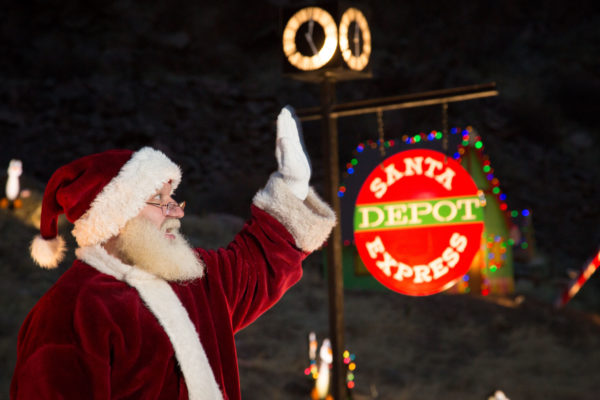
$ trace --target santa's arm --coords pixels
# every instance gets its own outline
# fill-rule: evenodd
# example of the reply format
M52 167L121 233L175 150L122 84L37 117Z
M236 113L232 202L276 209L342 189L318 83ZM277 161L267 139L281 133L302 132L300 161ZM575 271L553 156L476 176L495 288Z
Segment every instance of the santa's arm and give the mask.
M254 205L274 216L292 235L298 247L306 252L311 252L320 247L327 237L335 224L335 215L333 211L309 186L311 174L310 160L304 144L301 125L293 110L289 105L281 110L277 120L276 157L278 165L278 171L272 174L265 188L258 192L253 201Z
M299 200L289 190L287 186L280 178L272 176L265 188L256 195L251 209L252 217L227 248L214 251L198 250L207 267L205 280L210 292L218 298L227 298L226 308L229 313L234 331L241 329L253 321L276 302L283 295L285 291L299 280L302 274L302 262L309 253L319 247L327 237L335 221L333 213L325 203L321 201L311 189L304 201Z
M310 165L302 142L300 126L291 109L287 107L279 114L276 157L279 165L278 171L272 174L265 187L259 191L253 199L252 218L227 248L214 252L203 252L202 256L207 264L207 279L209 283L218 280L218 284L212 284L225 292L232 321L235 330L247 325L279 299L288 288L300 279L302 273L301 264L306 255L319 248L327 238L336 221L334 211L307 185L310 178Z
M295 246L308 254L320 248L329 235L336 221L335 215L331 208L320 198L312 188L308 188L306 199L302 200L293 195L281 177L275 173L270 178L265 187L256 194L253 201L255 206L265 211L283 225L293 238Z

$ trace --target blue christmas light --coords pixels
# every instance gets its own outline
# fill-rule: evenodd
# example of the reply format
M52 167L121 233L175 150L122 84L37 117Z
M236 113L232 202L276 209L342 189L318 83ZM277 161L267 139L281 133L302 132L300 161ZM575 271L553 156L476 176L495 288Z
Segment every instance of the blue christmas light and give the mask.
M506 194L503 193L499 195L500 200L505 201L506 199Z
M522 215L525 216L529 216L530 214L529 210L525 209L523 210L522 211Z
M352 174L354 173L354 169L352 168L348 168L347 171L348 174Z

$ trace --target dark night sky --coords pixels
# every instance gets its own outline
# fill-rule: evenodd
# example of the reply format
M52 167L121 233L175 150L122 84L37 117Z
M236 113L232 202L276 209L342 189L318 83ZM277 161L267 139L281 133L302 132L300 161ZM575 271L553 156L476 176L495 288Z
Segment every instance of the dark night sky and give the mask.
M245 216L250 199L276 165L273 156L274 120L281 106L288 103L300 108L319 105L318 87L282 77L278 11L287 1L232 2L209 4L181 0L176 2L106 1L34 1L12 2L0 16L0 47L4 50L0 71L0 166L16 156L24 161L25 174L43 184L54 169L77 156L114 147L138 148L150 144L163 149L182 165L185 179L181 191L195 212L229 212ZM597 205L600 195L599 132L597 126L597 108L600 85L599 67L600 19L591 1L570 5L560 1L451 2L389 1L358 2L370 11L374 48L371 63L374 79L337 84L337 98L339 102L491 82L497 82L500 97L449 105L450 126L473 125L481 135L512 209L529 208L533 213L538 247L551 269L578 268L600 247L599 213ZM441 128L441 114L438 106L385 113L384 120L386 139ZM345 165L358 141L377 138L376 118L372 115L340 120L340 164ZM308 147L313 159L315 185L323 185L323 157L318 123L311 122L304 125Z

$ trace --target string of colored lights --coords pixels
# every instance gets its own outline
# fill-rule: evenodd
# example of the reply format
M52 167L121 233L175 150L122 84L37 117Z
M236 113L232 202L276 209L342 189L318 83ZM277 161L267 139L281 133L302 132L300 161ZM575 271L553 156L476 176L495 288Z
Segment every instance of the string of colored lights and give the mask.
M484 153L484 146L480 136L474 135L471 127L468 127L462 131L463 136L462 141L457 151L459 157L454 157L460 161L460 157L464 155L469 148L475 150L475 154L478 158L482 167L482 171L485 177L491 183L491 188L484 191L483 197L485 200L485 195L494 195L499 205L499 209L503 212L509 226L518 226L522 232L529 230L528 226L520 226L517 219L521 217L528 218L530 215L530 211L526 209L520 211L516 210L508 211L506 195L501 189L499 180L494 174L494 170L489 159L488 155ZM511 246L515 246L514 239L510 237L506 238L499 235L490 234L485 239L486 251L488 258L484 263L481 263L481 294L485 296L491 293L491 283L490 274L493 274L503 266L506 259L506 252L507 245ZM522 234L521 239L518 244L524 251L528 248L529 244ZM506 280L496 277L494 280L496 286L506 284ZM471 290L467 287L465 291L467 293ZM527 225L531 221L526 221Z
M499 204L500 210L504 212L508 222L511 224L519 225L514 223L515 219L521 216L526 217L530 216L530 211L526 209L520 211L516 210L512 210L508 211L507 198L506 194L500 189L500 181L494 174L494 170L489 159L488 155L484 153L484 147L483 142L480 136L475 134L471 125L464 128L454 127L450 129L449 135L462 135L462 140L457 149L452 155L453 159L460 163L469 146L475 149L477 155L480 159L484 175L491 185L491 189L485 191L485 194L490 194L495 196ZM376 149L380 144L379 140L375 141L369 140L359 143L353 152L353 157L346 165L346 170L343 175L344 180L354 173L359 163L360 154L364 152L366 148ZM404 143L411 145L417 144L423 142L443 139L443 132L434 130L428 133L422 132L411 136L407 135L403 135L401 139ZM347 185L343 182L338 188L338 196L342 197L346 194ZM385 148L393 147L396 144L394 140L388 140L383 143ZM527 241L523 240L519 244L522 249L527 249L529 245ZM515 245L513 238L508 238L508 244L512 246ZM343 245L348 246L352 244L350 240L345 240ZM480 191L480 198L485 201L484 191Z
M346 380L348 389L353 389L355 386L355 379L354 372L356 368L355 355L347 350L343 352L344 363L347 367L347 371Z
M489 295L491 291L491 282L489 277L489 273L494 273L502 267L506 259L506 251L507 241L502 236L491 234L485 238L486 242L488 260L484 263L481 264L481 273L482 277L481 288L481 294L485 296ZM470 290L466 290L467 294Z
M500 183L498 179L494 174L494 170L489 159L488 155L484 153L484 146L480 136L476 135L472 138L472 127L468 127L462 132L463 139L454 157L458 161L460 161L460 157L466 153L468 145L472 144L481 163L483 172L486 178L491 184L491 189L485 191L485 193L494 195L498 201L500 210L503 211L509 225L520 225L515 221L521 217L529 217L531 214L527 208L520 211L516 210L512 210L508 211L507 201L507 197L500 187ZM529 243L524 239L517 244L525 251L529 246ZM488 239L488 247L490 242L497 242L503 239L498 236L493 236ZM508 245L513 246L515 245L514 239L508 237L507 241ZM490 269L493 273L499 266L492 265Z
M345 350L342 355L343 357L343 361L347 368L346 375L346 384L349 390L354 389L355 385L355 371L357 367L356 362L356 358L355 354L351 353L347 350ZM319 375L317 366L316 359L311 359L309 367L305 368L304 372L306 376L310 376L316 381Z

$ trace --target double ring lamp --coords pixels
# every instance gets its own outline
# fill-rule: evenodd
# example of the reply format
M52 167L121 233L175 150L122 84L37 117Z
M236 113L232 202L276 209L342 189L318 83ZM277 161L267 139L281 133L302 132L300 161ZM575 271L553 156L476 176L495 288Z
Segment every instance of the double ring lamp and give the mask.
M338 43L338 30L334 19L329 12L319 7L304 7L291 16L283 31L283 51L289 63L300 70L307 71L317 70L327 64L332 58L335 53ZM339 46L342 57L349 68L355 71L361 71L367 66L371 52L371 35L367 21L363 13L355 8L348 8L341 16L339 27ZM322 46L318 49L314 43L315 25L316 23L324 33L324 40ZM298 48L297 43L307 44L308 55ZM307 28L300 29L305 23ZM299 37L301 29L304 34Z

